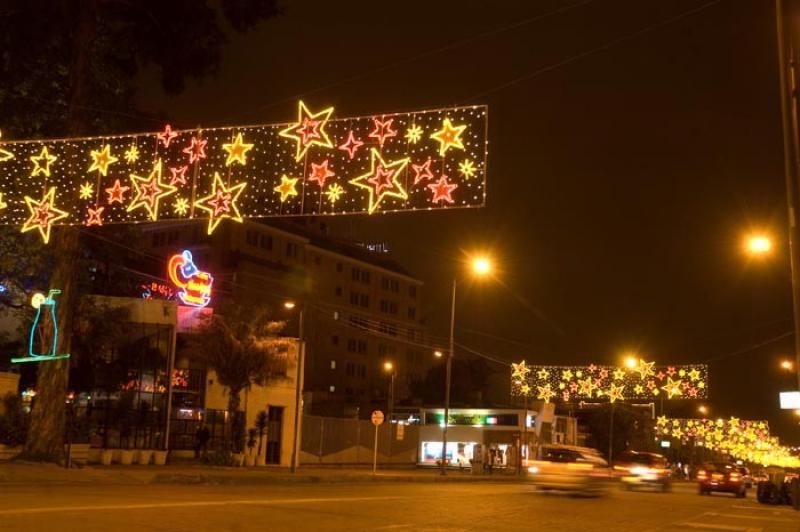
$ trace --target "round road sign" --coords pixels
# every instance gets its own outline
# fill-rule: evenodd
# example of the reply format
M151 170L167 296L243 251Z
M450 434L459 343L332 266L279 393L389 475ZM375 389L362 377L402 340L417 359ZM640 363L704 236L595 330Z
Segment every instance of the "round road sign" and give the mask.
M371 420L373 424L377 426L381 425L384 421L384 414L381 410L376 410L372 412L371 416Z

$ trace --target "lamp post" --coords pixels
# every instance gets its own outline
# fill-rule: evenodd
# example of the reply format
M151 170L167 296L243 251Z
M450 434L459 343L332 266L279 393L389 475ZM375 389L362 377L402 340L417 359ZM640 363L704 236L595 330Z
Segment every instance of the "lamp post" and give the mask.
M392 421L394 402L394 394L396 371L394 365L390 360L383 363L384 372L385 371L390 373L390 381L387 399L387 405L388 435L389 439L388 446L388 452L389 462L391 462L393 437L392 425Z
M449 419L450 394L452 373L452 360L454 353L454 337L457 284L457 279L455 276L452 283L450 324L449 339L446 363L445 396L445 402L442 432L441 469L441 474L446 476L447 438ZM492 270L492 266L490 261L487 257L481 256L473 259L471 265L473 274L477 276L485 276L490 274Z
M299 311L298 322L298 354L296 378L295 416L294 421L293 443L291 459L291 473L295 475L298 467L299 452L298 450L301 413L302 409L302 394L305 351L304 332L304 311L301 307ZM292 301L285 301L284 306L287 310L292 310L296 307L296 303Z

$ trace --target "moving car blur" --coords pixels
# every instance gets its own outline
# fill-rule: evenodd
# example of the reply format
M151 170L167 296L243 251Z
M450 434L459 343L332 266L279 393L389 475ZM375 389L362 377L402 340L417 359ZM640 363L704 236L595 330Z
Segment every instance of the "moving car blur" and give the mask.
M647 452L625 451L617 460L613 468L614 476L621 480L626 489L634 489L638 487L654 487L663 492L669 491L671 487L670 469L666 458L659 454Z
M709 495L713 492L723 492L732 493L738 498L742 498L746 496L747 492L747 488L738 467L734 464L718 462L704 464L697 472L696 478L698 482L700 495Z
M529 482L538 489L547 490L560 490L569 491L591 495L601 495L610 477L607 461L595 449L574 446L556 445L554 446L542 446L541 459L527 461L526 466Z

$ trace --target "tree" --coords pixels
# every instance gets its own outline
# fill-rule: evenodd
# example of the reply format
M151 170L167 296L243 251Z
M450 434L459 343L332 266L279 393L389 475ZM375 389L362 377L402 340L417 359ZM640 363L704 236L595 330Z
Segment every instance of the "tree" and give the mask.
M452 365L451 386L451 403L475 405L481 403L492 369L484 359L469 357L454 357ZM442 363L431 367L423 379L410 384L410 390L413 397L421 400L425 405L444 404L444 391L446 372L446 365Z
M226 39L217 11L205 2L190 0L132 0L125 2L98 0L75 2L67 0L9 0L0 9L0 42L3 52L0 68L0 121L12 138L113 133L153 125L152 117L131 111L135 108L133 79L143 67L154 65L160 72L162 85L169 92L180 92L188 78L199 79L215 72L220 62L220 50ZM62 457L65 420L64 396L66 392L69 360L42 362L37 373L37 399L31 415L31 426L25 448L28 455L58 460ZM49 276L49 286L63 290L57 311L58 324L68 331L76 300L76 261L80 246L80 229L76 226L65 226L54 232L52 251L55 260ZM222 0L220 4L224 17L235 32L247 31L261 20L280 14L277 0ZM57 352L70 352L71 335L60 335ZM13 253L26 253L22 247Z
M241 392L248 389L253 385L263 385L272 380L286 378L291 340L277 335L285 327L285 322L271 320L267 308L248 305L228 305L206 319L191 340L194 355L209 368L215 371L219 383L228 388L228 411L233 421L230 444L232 452L242 452L245 427L236 414L240 410Z

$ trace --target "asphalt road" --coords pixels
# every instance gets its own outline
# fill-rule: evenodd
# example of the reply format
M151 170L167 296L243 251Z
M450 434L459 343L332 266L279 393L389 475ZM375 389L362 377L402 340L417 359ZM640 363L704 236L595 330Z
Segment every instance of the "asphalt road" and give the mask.
M406 483L402 482L248 486L151 485L121 486L80 485L31 487L0 486L0 530L78 532L135 530L140 531L271 531L294 530L335 531L445 531L480 530L509 532L528 530L643 532L650 530L800 531L800 514L788 508L759 505L751 495L744 500L727 495L699 496L693 486L680 486L669 494L611 491L601 498L582 498L533 491L521 484Z

